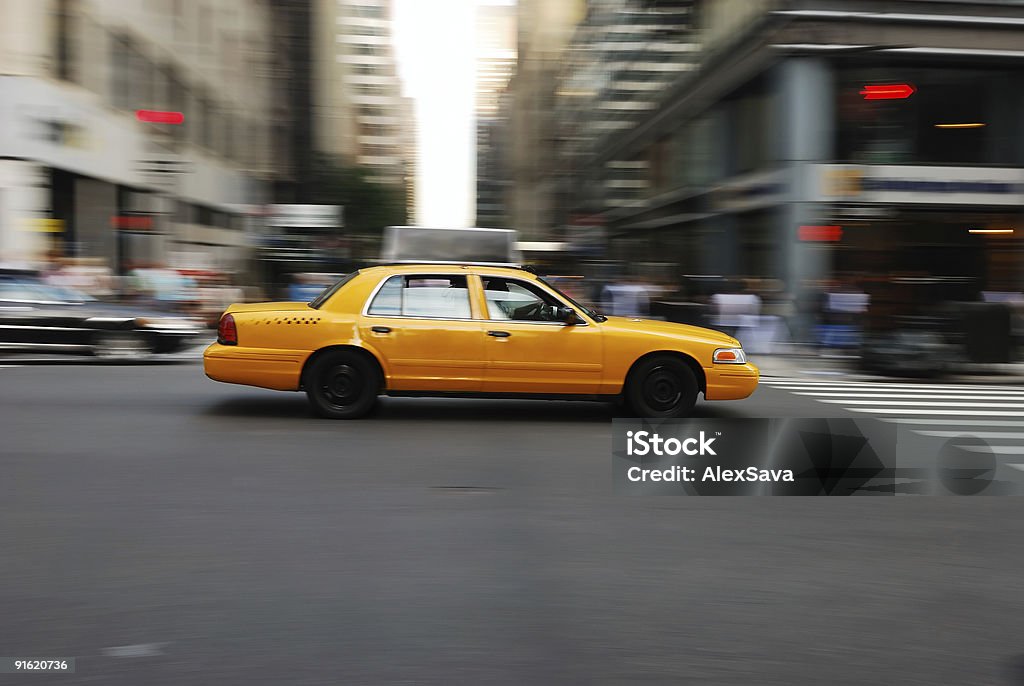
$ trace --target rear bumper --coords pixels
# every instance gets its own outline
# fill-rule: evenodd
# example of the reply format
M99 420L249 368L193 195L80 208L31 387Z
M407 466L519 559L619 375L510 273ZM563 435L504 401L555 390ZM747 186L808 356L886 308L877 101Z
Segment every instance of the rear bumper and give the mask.
M733 400L747 398L756 390L759 379L759 369L750 362L740 365L716 365L711 368L705 368L707 387L705 394L705 400Z
M216 381L254 386L277 390L299 390L301 373L306 354L287 351L226 346L214 342L204 351L204 371L209 378Z

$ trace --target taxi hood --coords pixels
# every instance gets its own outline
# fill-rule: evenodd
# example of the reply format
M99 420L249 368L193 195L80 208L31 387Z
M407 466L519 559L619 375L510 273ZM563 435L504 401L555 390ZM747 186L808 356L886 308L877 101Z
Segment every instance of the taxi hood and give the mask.
M263 303L254 303L248 304L240 303L232 304L224 312L233 314L240 313L267 312L289 312L304 311L312 309L307 302L267 302Z
M718 331L701 327L658 320L641 319L616 316L608 316L602 327L608 330L639 334L656 335L702 342L725 347L740 347L740 343L737 339Z

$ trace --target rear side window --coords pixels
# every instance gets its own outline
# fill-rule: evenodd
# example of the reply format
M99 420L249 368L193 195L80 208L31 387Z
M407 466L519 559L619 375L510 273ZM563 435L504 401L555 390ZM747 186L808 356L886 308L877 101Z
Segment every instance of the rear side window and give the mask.
M431 275L391 276L379 289L367 311L370 316L398 316L453 319L471 319L471 312L467 280L465 275Z
M333 285L327 288L322 292L313 300L308 304L314 309L318 309L343 287L353 279L360 272L356 271L345 276Z

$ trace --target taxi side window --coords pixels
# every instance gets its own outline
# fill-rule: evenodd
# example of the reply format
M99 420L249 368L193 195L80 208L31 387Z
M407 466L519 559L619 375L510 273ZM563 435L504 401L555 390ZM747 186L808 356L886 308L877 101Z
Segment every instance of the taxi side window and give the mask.
M388 279L379 290L367 312L374 316L398 316L451 319L471 319L471 312L467 279L465 275L408 275L406 276L394 276Z
M557 321L553 309L562 304L540 289L522 282L496 277L485 277L483 281L485 298L490 320L537 321L542 322Z

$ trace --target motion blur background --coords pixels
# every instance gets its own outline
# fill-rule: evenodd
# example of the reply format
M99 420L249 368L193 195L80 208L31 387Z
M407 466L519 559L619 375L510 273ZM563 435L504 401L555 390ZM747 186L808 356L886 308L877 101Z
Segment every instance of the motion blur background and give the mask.
M406 0L8 0L0 12L0 264L41 269L48 279L112 300L146 292L171 305L216 311L232 300L303 297L378 255L381 230L388 225L482 226L518 229L527 260L607 309L734 329L756 353L807 352L873 360L928 351L958 362L998 364L1017 360L1024 281L1019 225L1024 207L1024 7L1015 2L924 0L445 0L431 3ZM616 304L608 285L643 286L643 303Z
M152 309L199 315L211 326L230 301L310 298L337 276L379 258L384 227L402 224L515 228L522 254L560 287L611 312L706 324L737 334L763 372L757 393L740 402L698 404L695 419L876 418L931 444L909 467L931 475L938 465L1018 485L1024 471L1024 357L1020 355L1024 198L1024 3L974 0L0 0L0 335L38 336L115 358L142 352L138 335L184 336L202 331ZM4 356L0 367L0 656L78 657L77 673L36 682L91 685L280 684L1022 684L1024 519L1014 498L654 498L613 496L609 465L615 409L600 403L388 398L374 418L344 423L315 419L301 395L211 382L195 346L150 364ZM965 372L949 381L890 382L856 367L898 375ZM132 325L120 336L65 340L111 320ZM106 302L52 302L73 287Z

